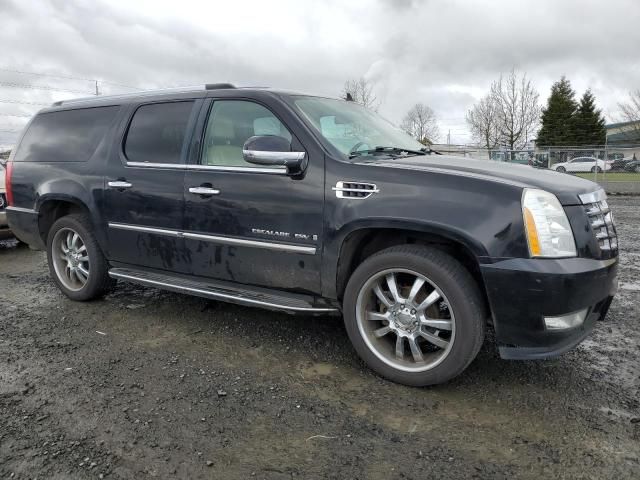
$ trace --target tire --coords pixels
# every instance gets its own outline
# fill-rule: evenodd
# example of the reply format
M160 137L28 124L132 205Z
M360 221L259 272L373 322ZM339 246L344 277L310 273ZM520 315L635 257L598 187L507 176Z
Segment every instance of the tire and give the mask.
M60 290L70 299L78 301L85 301L97 298L109 291L116 282L108 276L109 265L93 233L90 220L86 215L78 214L72 214L58 219L49 230L47 240L47 255L50 274ZM73 240L73 233L78 236L75 244L69 249L69 239ZM70 273L69 267L71 261L77 273ZM69 256L64 253L65 248L69 252Z
M602 168L598 166L595 166L590 169L591 173L602 173Z
M359 265L348 281L343 302L344 321L349 338L360 357L371 369L389 380L410 386L425 386L443 383L459 375L475 358L483 343L486 317L483 301L478 286L467 269L452 257L434 248L410 245L387 248L371 256ZM400 301L387 308L376 292L375 282L382 286L383 295L389 303L394 292L384 293L385 287L390 287L389 278L392 273ZM413 301L408 300L416 286L411 280L421 278L423 283ZM419 356L414 353L414 342L418 343ZM430 306L421 312L418 304ZM435 303L429 299L440 297ZM427 325L437 323L437 328ZM399 341L401 354L397 353ZM390 329L390 333L381 333Z
M560 173L566 173L566 168L561 166L559 167L557 167L556 171Z

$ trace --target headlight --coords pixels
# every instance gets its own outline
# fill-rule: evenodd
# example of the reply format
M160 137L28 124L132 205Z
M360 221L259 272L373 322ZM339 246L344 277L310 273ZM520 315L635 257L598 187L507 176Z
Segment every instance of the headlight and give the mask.
M542 190L532 189L525 189L523 194L522 203L523 216L530 255L536 257L556 258L561 257L576 257L577 253L573 233L565 212L555 195Z

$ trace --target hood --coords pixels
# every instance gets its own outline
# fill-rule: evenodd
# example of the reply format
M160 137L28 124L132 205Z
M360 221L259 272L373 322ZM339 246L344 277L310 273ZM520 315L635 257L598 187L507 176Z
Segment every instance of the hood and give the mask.
M489 181L507 183L524 188L535 188L545 190L555 194L563 205L572 205L581 204L578 195L602 189L598 184L578 177L545 169L539 169L526 165L521 165L494 161L473 159L468 157L462 157L439 155L433 155L401 157L393 159L364 160L357 163L393 168L406 169L421 171L435 171L459 175L471 176Z

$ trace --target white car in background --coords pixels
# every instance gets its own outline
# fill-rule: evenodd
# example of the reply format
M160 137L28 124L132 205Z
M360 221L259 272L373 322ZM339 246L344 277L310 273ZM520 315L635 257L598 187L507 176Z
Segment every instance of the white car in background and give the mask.
M594 158L595 157L577 157L566 162L557 163L551 166L552 169L562 173L569 172L569 173L584 172L601 172L611 170L611 161L606 161Z

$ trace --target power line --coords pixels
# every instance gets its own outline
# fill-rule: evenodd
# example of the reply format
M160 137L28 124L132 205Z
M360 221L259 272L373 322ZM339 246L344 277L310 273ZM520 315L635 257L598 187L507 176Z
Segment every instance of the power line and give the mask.
M90 95L94 92L88 92L85 90L76 90L60 88L40 85L22 84L10 82L0 82L0 86L4 86L18 88L26 88L43 90L50 91L57 91L74 93L78 93L83 94Z
M0 99L0 103L21 104L28 105L43 106L47 106L52 105L49 103L44 103L32 102L16 100L2 99Z
M68 75L47 74L47 73L32 72L14 69L4 67L0 67L0 71L29 75L35 76L55 78L62 79L83 81L90 82L98 82L103 84L107 84L116 86L138 90L143 90L141 88L123 84L108 81L104 80L80 77Z
M0 71L22 74L37 76L44 76L53 78L66 79L86 81L93 82L96 80L92 79L66 75L60 75L43 73L31 72L14 69L4 67L0 67Z
M0 116L18 117L22 117L29 118L33 116L34 115L28 114L16 114L4 113L0 113Z

